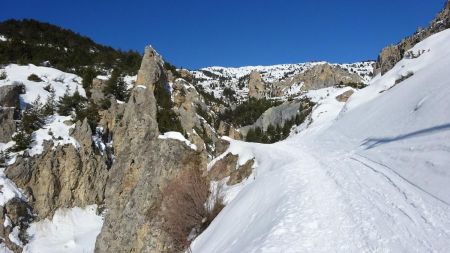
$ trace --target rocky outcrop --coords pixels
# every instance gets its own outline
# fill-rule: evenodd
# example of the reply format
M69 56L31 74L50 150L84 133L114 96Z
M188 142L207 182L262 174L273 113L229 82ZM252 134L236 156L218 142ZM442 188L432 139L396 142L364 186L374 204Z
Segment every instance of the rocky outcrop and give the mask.
M398 62L404 57L405 53L413 47L418 43L431 35L435 34L448 28L450 28L450 1L447 1L444 6L443 10L437 14L430 24L426 29L418 29L414 35L407 37L400 42L396 45L391 45L383 49L379 55L374 67L374 74L376 75L381 73L382 75L389 71Z
M240 183L251 175L253 164L254 166L254 159L248 160L244 164L240 165L238 161L240 157L231 153L227 153L225 156L214 163L208 173L209 178L214 181L218 181L222 180L227 177L230 178L226 181L227 185L234 185Z
M337 96L336 95L336 100L340 102L347 102L347 101L354 92L353 90L348 90L341 94Z
M50 140L44 143L44 153L31 157L19 157L14 165L7 168L6 173L7 177L14 181L20 189L24 189L28 198L28 202L33 206L33 211L39 219L50 217L58 208L80 206L85 206L91 204L101 204L104 200L104 191L108 174L108 168L106 158L100 155L93 147L91 137L92 133L86 119L83 123L78 122L72 135L79 141L79 148L70 145L58 146L52 149L53 145Z
M327 63L323 64L318 64L307 70L291 78L287 79L275 84L274 92L275 96L283 96L285 90L295 84L302 84L302 91L314 90L333 86L339 84L363 83L363 79L358 75L342 68L338 66L334 66Z
M0 241L6 245L6 247L16 253L22 252L22 248L21 245L26 245L28 237L26 231L33 219L31 208L25 201L19 198L15 197L7 202L5 205L0 207L0 222L4 225L0 225ZM9 236L11 233L16 234L16 240L12 241Z
M7 107L0 107L0 142L5 143L11 141L12 137L12 136L16 130L16 123L14 119L15 112L15 108Z
M130 99L125 106L123 116L116 125L113 135L115 154L115 162L110 171L110 176L106 188L106 205L108 209L102 230L97 239L95 252L174 252L176 244L162 228L163 219L162 212L162 204L164 200L163 190L166 184L182 171L201 168L206 168L206 154L192 149L182 142L175 140L166 140L158 139L159 133L156 118L156 103L153 91L154 84L165 81L165 72L159 72L162 68L162 63L156 53L151 49L147 48L139 74L137 86L133 89ZM180 106L185 102L179 100Z
M15 84L0 86L0 106L7 107L12 107L19 108L20 104L19 96L25 92L25 88L23 84L18 83L17 85L17 83Z
M90 90L91 94L90 98L97 104L100 104L105 98L104 92L103 91L106 85L106 81L101 79L95 78L94 78L92 82L92 86Z
M222 136L227 136L233 139L237 140L241 140L242 138L242 137L241 133L230 124L223 121L220 121L219 126L217 130L217 133Z
M261 99L266 97L266 85L263 80L260 73L256 71L252 71L249 76L248 86L249 88L249 97L252 98Z
M166 82L167 78L164 72L164 63L160 55L159 55L150 45L146 47L140 69L137 76L136 85L141 85L148 86L153 92L154 86L157 82Z
M289 101L282 104L278 106L272 107L265 111L257 120L254 124L240 128L239 131L243 136L246 136L248 131L253 128L259 128L265 132L270 125L275 126L280 125L284 125L285 122L294 118L302 111L299 110L307 110L310 106L308 102L301 100L295 100L293 101Z

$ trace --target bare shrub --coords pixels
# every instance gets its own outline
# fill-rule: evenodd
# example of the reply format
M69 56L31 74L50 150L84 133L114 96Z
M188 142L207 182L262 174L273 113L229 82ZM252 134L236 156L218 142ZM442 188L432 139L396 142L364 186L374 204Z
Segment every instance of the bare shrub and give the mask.
M163 191L165 209L162 215L164 219L163 230L169 234L180 250L189 249L189 245L192 240L203 231L220 211L219 206L224 207L221 201L210 207L206 205L210 192L208 179L204 177L199 169L184 170L179 176L170 181Z

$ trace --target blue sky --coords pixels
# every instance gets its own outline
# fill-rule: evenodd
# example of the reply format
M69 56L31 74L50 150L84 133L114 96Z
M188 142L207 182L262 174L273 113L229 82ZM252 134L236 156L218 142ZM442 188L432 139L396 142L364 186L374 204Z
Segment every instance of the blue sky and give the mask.
M402 38L414 32L418 26L426 26L443 5L444 0L379 0L373 1L351 0L248 0L233 0L225 1L213 0L191 1L159 0L130 0L126 1L110 0L8 0L1 3L0 20L12 18L32 18L59 25L90 37L100 43L122 49L132 49L142 52L145 45L150 43L169 61L178 66L191 69L213 65L219 66L269 65L283 63L292 63L316 60L324 60L334 62L350 62L371 59L375 59L381 48L388 44L397 42Z

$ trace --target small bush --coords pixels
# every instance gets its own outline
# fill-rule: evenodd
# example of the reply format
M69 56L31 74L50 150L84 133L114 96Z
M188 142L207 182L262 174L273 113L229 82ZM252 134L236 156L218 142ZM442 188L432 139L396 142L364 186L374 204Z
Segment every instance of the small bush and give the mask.
M163 230L168 233L177 245L179 251L188 249L191 241L205 229L220 211L223 206L222 202L218 201L211 207L207 207L206 203L210 194L209 183L206 177L204 177L199 169L195 169L184 171L177 177L169 182L162 192L165 197L165 210L163 214L164 221Z
M30 81L38 82L42 82L43 81L40 77L35 74L30 74L32 75L29 75L27 79Z

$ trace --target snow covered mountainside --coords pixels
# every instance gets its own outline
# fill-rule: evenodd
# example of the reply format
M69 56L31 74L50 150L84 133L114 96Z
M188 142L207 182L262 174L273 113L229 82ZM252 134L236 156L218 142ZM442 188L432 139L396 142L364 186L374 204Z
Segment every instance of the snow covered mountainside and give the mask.
M208 93L213 93L215 97L220 98L223 96L223 92L226 87L231 89L236 92L239 99L244 99L247 97L249 90L248 84L246 81L249 77L250 73L257 72L261 74L262 79L266 84L273 85L282 81L290 79L295 76L309 70L315 66L327 64L343 69L349 73L353 73L357 75L361 78L361 82L367 84L372 77L373 67L373 61L367 61L363 62L359 62L346 64L333 64L325 62L313 62L293 64L284 64L268 66L248 66L235 68L219 67L209 67L200 69L192 72L192 73L197 84L201 86ZM294 87L301 84L293 84ZM287 91L285 95L291 95Z
M323 100L316 107L308 123L298 127L298 133L284 141L269 145L232 141L227 152L240 155L240 165L251 158L256 159L251 176L239 185L224 188L227 205L212 223L191 245L193 253L214 252L450 252L450 140L450 75L447 69L450 64L450 30L445 30L426 39L410 50L416 57L405 57L392 69L384 75L375 77L367 88L355 92L346 104L334 101L332 96Z

